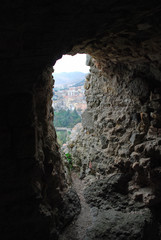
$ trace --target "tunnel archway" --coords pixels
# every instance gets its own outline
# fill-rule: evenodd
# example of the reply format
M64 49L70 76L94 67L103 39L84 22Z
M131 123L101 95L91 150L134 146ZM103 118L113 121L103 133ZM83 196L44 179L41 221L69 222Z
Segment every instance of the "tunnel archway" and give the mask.
M68 222L67 218L62 225L62 215L57 214L58 208L62 208L64 192L67 188L56 141L54 135L54 130L51 123L52 113L50 108L52 83L52 65L62 54L88 53L96 59L95 65L98 72L114 80L116 75L118 80L123 79L126 71L126 79L134 78L139 86L143 77L148 82L160 81L160 40L161 36L160 27L160 1L147 2L141 1L130 2L126 1L103 1L98 5L98 1L71 1L66 4L61 1L34 2L30 4L17 2L13 4L9 1L1 3L3 13L1 48L2 83L1 88L1 111L2 115L1 122L1 165L2 215L2 237L10 240L12 237L30 239L41 239L53 237L57 238L59 228ZM152 187L157 186L157 202L160 196L158 181L159 170L151 171L154 180ZM158 93L153 92L151 97L155 103ZM160 133L153 131L157 139ZM158 154L155 163L159 167ZM133 171L138 171L137 163ZM154 149L160 145L154 143ZM133 83L131 89L135 92ZM132 141L137 139L133 135ZM147 116L141 115L140 119Z

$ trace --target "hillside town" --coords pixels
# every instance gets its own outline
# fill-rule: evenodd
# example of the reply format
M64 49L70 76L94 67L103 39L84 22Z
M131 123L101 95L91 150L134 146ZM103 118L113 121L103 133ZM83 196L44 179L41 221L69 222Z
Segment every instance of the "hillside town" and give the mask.
M72 112L75 108L80 115L85 111L83 110L85 110L87 106L84 94L84 87L81 83L81 85L77 84L79 85L69 86L58 90L57 88L54 89L53 96L53 107L55 111L58 111L62 109L67 110L71 110Z

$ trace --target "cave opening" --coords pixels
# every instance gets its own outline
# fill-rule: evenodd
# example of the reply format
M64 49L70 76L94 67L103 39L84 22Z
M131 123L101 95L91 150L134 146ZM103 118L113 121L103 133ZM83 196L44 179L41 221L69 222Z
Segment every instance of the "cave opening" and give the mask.
M81 116L87 106L84 93L84 86L86 77L89 72L89 68L86 64L86 54L77 54L73 56L69 55L65 55L59 60L58 60L54 66L54 71L53 75L54 79L53 100L52 106L54 110L54 125L56 129L58 141L61 147L66 148L66 143L69 139L73 128L78 131L78 127L80 130L81 120ZM74 135L74 133L71 134Z
M68 145L68 152L72 158L72 162L77 172L77 176L73 174L73 182L71 182L71 177L70 164L59 153L56 136L52 140L52 144L57 148L52 159L54 168L49 172L54 176L57 185L56 190L60 189L60 181L63 182L61 191L57 192L53 191L53 182L48 182L46 192L50 205L55 209L55 202L59 201L58 210L59 221L57 226L59 233L58 239L69 239L73 236L77 239L81 239L82 234L91 240L96 239L103 234L109 234L107 224L111 228L116 220L122 218L128 225L135 226L132 230L131 237L143 238L149 234L146 227L143 223L147 222L149 229L153 229L154 233L150 234L150 239L159 239L158 224L155 228L150 219L156 216L159 223L159 216L155 213L156 209L160 209L160 193L158 189L160 188L158 169L160 166L160 126L160 108L161 100L160 83L158 80L158 74L154 66L149 69L149 62L138 63L137 58L131 62L127 61L123 62L106 56L100 45L93 54L94 57L89 57L88 62L90 66L90 74L88 75L85 83L87 107L82 116L82 128L78 133L75 139L71 140ZM117 227L111 234L111 238L121 236L126 236L128 230L125 226L125 229L118 233ZM47 169L51 164L50 155L47 155L46 161ZM67 225L72 222L65 230L58 227ZM97 228L100 224L102 226L101 230ZM86 212L80 211L81 206ZM122 223L118 220L116 226ZM83 222L82 217L88 220ZM138 220L141 212L142 217ZM83 202L79 201L83 197ZM110 218L112 214L115 218ZM57 162L55 165L55 158ZM106 48L109 49L107 44Z
M149 1L103 1L72 1L32 1L33 4L21 2L2 1L1 45L1 93L0 144L1 184L1 234L3 239L20 239L31 240L52 239L57 240L62 232L78 216L77 220L84 224L84 234L80 237L89 240L115 239L144 240L159 240L161 236L160 230L161 220L160 210L161 198L161 108L161 32L160 28L161 18L161 6L159 0ZM77 53L88 53L93 57L89 62L91 70L86 83L86 91L87 107L82 117L83 132L79 132L76 139L70 142L69 151L85 185L84 196L91 213L91 226L80 213L80 201L76 192L71 186L70 181L59 151L55 129L53 125L52 95L53 89L52 67L57 59L67 53L73 55ZM73 227L76 231L70 239L77 240L79 228Z
M97 224L103 226L107 224L106 219L113 214L118 218L127 219L130 213L131 219L129 224L134 224L138 231L136 238L148 235L140 226L140 221L147 221L149 228L153 228L148 219L151 214L152 218L156 208L160 208L159 200L160 196L157 192L160 187L160 183L153 178L153 173L160 167L160 163L155 159L160 159L160 135L159 130L161 126L160 115L160 106L161 100L160 83L156 78L155 73L149 69L148 65L135 63L118 63L107 61L102 54L101 57L89 58L90 72L85 82L87 107L82 116L82 122L83 130L78 133L75 139L71 140L68 144L68 152L72 157L73 164L78 174L76 178L73 173L73 182L72 187L76 190L79 197L86 197L80 202L85 214L82 210L78 217L59 237L59 239L69 239L74 235L76 239L81 239L81 235L87 235L92 240L94 234L98 237L108 229L98 231ZM149 238L159 239L159 235L157 227ZM136 219L141 210L142 218L137 223ZM115 229L111 236L122 236L122 233L116 234ZM82 217L86 219L85 224L81 224ZM96 216L98 223L93 221L93 216ZM111 218L107 225L113 224L113 220ZM155 181L155 186L151 187L151 182ZM159 203L153 205L153 199ZM118 220L117 224L120 224Z
M71 171L66 169L69 165L65 165L65 174L68 181L68 188L73 187L81 200L81 206L83 210L74 221L64 232L59 235L59 239L68 239L73 236L77 239L81 239L82 234L87 235L93 240L93 233L98 236L102 234L102 230L98 231L96 221L90 229L93 216L97 216L98 223L104 226L105 219L112 214L117 218L121 218L126 219L128 215L133 216L130 220L130 224L134 224L140 232L136 234L136 238L147 235L140 226L140 222L135 221L141 209L143 217L140 221L147 221L149 228L153 228L149 220L150 215L149 206L155 213L155 207L160 205L153 206L152 200L159 201L160 196L157 192L160 185L157 181L154 188L150 187L152 181L154 181L149 166L151 165L153 170L161 164L153 159L160 159L159 135L160 121L160 101L161 97L160 84L156 79L155 74L146 64L128 63L120 63L113 62L105 57L101 50L98 57L97 53L95 58L89 57L88 62L90 66L90 74L88 75L85 83L87 107L82 116L82 129L75 138L68 143L68 153L72 158L72 163L78 174L72 173L72 186L71 183ZM151 237L159 238L157 227ZM107 225L114 224L111 218ZM82 224L82 217L87 220ZM114 235L119 235L114 231ZM79 209L79 203L76 208Z

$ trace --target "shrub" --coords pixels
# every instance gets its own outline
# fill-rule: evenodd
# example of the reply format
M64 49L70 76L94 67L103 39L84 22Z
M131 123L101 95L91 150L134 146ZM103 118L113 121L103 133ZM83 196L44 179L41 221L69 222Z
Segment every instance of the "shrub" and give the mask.
M67 153L65 155L68 163L69 165L70 170L71 170L73 166L72 161L71 154Z

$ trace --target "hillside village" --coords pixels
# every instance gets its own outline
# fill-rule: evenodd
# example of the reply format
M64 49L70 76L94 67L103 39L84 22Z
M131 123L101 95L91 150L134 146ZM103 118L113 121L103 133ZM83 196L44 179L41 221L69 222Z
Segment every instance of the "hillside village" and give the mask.
M87 105L84 93L85 89L84 88L85 78L86 74L81 72L63 72L54 75L55 83L55 87L53 90L53 101L52 105L54 110L54 125L56 128L58 142L60 146L64 145L68 139L68 138L71 133L71 129L77 124L81 122L81 116L84 111L87 107Z
M53 94L53 107L55 111L58 111L62 109L67 110L71 110L72 112L75 108L80 115L81 115L84 110L85 110L87 106L84 94L84 86L81 84L79 87L77 83L76 85L67 87L65 88L59 89L59 92L57 87L56 89L55 87Z

